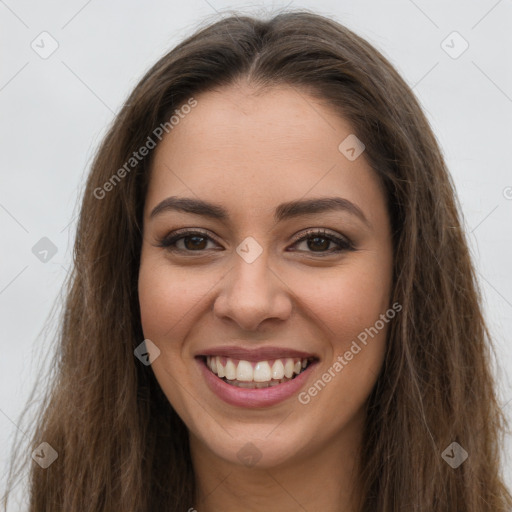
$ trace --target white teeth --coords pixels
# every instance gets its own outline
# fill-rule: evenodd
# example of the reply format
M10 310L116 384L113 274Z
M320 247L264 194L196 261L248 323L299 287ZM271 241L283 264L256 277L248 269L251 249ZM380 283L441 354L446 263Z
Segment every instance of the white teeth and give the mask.
M272 387L288 381L292 379L283 378L279 380L274 380L267 382L242 382L237 380L231 381L225 381L229 384L237 387L251 389L260 389L265 388Z
M294 370L294 363L292 359L288 358L285 363L284 368L285 375L287 378L291 378L293 376Z
M278 380L278 379L282 379L284 376L284 367L283 362L279 359L277 359L274 363L273 367L272 368L272 378Z
M235 380L237 376L237 369L234 363L231 359L228 358L225 367L225 375L226 379L231 380Z
M223 365L221 364L219 355L218 357L217 355L216 360L217 374L219 378L221 378L225 377L225 370Z
M299 374L307 367L308 359L289 358L281 359L276 359L271 367L268 361L258 361L255 364L245 360L238 360L227 357L215 356L206 356L206 363L208 368L220 378L224 378L230 381L237 381L237 383L247 383L252 387L269 387L264 384L272 386L293 378L295 374ZM222 360L225 360L225 364L222 364ZM249 387L241 385L238 387ZM262 385L255 385L255 382Z
M254 382L269 382L272 378L271 369L269 364L267 361L257 362L254 368L253 377Z
M249 382L253 381L253 369L251 364L247 361L241 360L238 364L236 371L236 377L231 378L226 375L229 380L236 380L245 382ZM226 365L230 362L234 366L233 361L228 357Z

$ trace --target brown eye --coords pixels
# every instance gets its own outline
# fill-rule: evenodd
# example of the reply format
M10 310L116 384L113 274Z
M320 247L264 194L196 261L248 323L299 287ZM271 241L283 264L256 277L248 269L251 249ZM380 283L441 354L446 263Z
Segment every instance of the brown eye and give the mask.
M197 249L205 249L205 242L206 238L207 237L194 235L195 236L189 236L181 237L183 238L186 249L194 250ZM187 241L190 241L190 244L187 243Z
M311 252L321 254L329 254L338 253L347 250L355 250L352 244L349 240L329 233L324 230L314 230L308 232L294 243L306 242L308 250L307 252ZM331 250L327 250L332 243L338 246L338 249Z
M207 245L208 241L213 241L212 238L202 232L196 231L182 231L180 232L174 233L160 240L158 246L165 248L171 251L194 252L200 252L207 249ZM178 242L183 241L183 245L178 247Z

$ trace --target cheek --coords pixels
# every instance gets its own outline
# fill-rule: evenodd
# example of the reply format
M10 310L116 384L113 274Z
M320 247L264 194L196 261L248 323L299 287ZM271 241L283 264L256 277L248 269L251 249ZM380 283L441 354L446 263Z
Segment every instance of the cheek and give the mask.
M338 351L342 349L367 328L371 327L389 307L389 300L391 284L390 269L386 265L366 263L345 268L334 269L328 273L312 275L303 275L294 289L296 296L310 312L314 322L324 330L324 334L331 342L332 348Z
M318 305L313 312L316 317L316 324L322 326L326 342L326 358L315 379L299 396L300 403L307 407L311 407L311 418L323 418L331 423L331 427L333 433L352 418L360 411L374 386L383 363L386 347L386 337L390 322L395 315L386 316L390 309L389 298L389 281L383 280L379 273L353 271L340 274L320 287L314 288L313 297L309 294L310 304Z
M185 269L177 269L151 255L141 261L138 284L139 302L142 326L145 336L162 342L170 337L176 336L188 314L192 312L195 306L199 308L200 302L208 288L208 283L198 278L191 279L190 272Z
M160 350L160 355L151 363L151 368L163 392L176 411L184 418L189 418L183 398L182 381L186 380L186 372L182 356L182 332L185 327L183 320L197 300L186 280L180 279L179 272L157 258L149 251L145 254L143 250L139 272L138 289L141 321L144 337L154 342Z
M140 267L138 288L141 319L142 326L145 337L157 341L165 330L171 328L172 324L172 316L176 314L177 301L174 300L171 285L164 279L165 274L162 268L157 267L146 260Z

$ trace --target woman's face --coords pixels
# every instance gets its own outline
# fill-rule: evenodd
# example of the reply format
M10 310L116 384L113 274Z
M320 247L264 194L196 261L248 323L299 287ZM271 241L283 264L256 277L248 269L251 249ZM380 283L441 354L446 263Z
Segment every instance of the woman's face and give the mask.
M144 335L161 351L151 365L161 388L190 431L192 450L233 463L269 467L305 458L337 446L357 446L364 417L364 405L382 365L389 319L396 313L389 303L392 280L392 249L389 220L382 186L360 152L349 124L303 91L281 86L256 95L248 86L230 87L196 96L197 103L163 139L156 150L144 212L144 232L139 279L139 300Z

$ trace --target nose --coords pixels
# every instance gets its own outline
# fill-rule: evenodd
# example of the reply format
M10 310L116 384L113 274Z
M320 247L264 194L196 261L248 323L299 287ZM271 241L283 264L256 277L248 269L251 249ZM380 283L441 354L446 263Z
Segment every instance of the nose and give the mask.
M239 328L249 331L256 331L265 320L283 321L289 318L293 307L289 284L284 282L276 271L269 266L265 250L257 259L249 263L237 255L234 259L234 265L222 281L220 291L214 303L213 309L216 317L226 321L234 322Z

